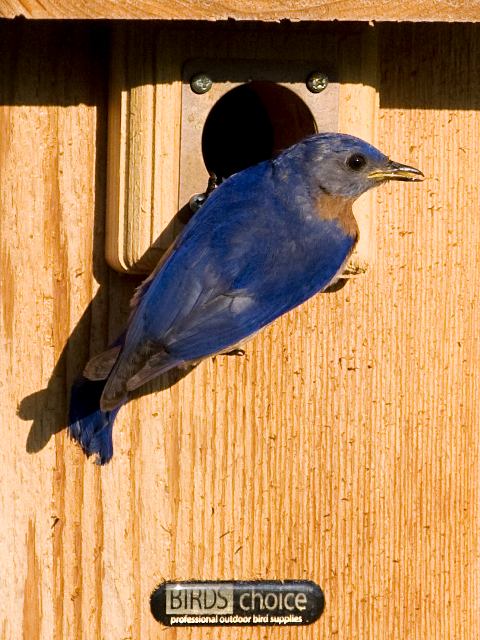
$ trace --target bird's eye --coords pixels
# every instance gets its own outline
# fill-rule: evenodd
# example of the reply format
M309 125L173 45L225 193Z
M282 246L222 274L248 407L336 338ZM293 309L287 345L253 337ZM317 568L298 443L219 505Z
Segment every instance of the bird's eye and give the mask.
M346 163L349 168L355 171L358 171L364 167L366 163L366 160L364 156L360 154L353 154L348 158Z

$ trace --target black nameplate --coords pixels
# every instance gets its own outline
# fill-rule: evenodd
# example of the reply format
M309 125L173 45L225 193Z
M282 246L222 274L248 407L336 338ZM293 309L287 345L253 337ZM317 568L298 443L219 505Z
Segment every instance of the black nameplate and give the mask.
M166 582L156 588L151 597L151 611L156 620L170 627L191 626L286 626L311 624L319 618L323 611L325 602L323 593L318 585L310 581L288 580L290 581L224 581Z

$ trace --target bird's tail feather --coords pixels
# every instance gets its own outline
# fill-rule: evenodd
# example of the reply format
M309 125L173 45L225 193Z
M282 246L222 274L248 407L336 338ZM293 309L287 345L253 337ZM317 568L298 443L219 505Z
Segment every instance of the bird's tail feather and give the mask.
M100 398L106 381L91 381L82 376L73 385L71 395L69 417L69 433L72 438L79 443L87 456L96 455L98 464L102 465L108 462L113 454L112 429L115 418L121 405L109 411L100 411Z

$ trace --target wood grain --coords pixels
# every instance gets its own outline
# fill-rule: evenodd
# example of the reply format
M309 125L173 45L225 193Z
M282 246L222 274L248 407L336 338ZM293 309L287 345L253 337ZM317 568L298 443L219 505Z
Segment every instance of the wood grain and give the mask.
M276 21L287 19L294 21L307 20L328 21L334 20L355 21L418 21L477 22L480 18L480 3L476 0L412 0L401 2L394 0L377 1L373 0L322 0L316 3L303 0L292 3L285 0L227 0L215 0L205 3L188 0L150 0L124 1L102 0L72 2L63 0L28 0L0 0L0 17L11 18L19 16L37 19L58 18L131 19L202 20L251 20Z
M479 625L479 330L479 170L476 145L480 133L479 32L475 25L383 25L379 31L378 116L376 126L362 110L352 109L344 125L375 135L380 146L394 158L420 166L429 177L423 185L392 184L376 193L376 255L371 269L336 293L322 294L274 324L248 345L246 357L209 359L183 379L166 378L121 410L114 430L115 459L102 470L86 460L63 431L70 384L87 359L117 334L128 313L128 300L138 280L108 270L104 258L108 25L19 22L0 24L0 330L1 342L0 559L0 637L5 640L130 638L261 639L365 638L477 640ZM326 590L326 612L315 626L292 629L164 629L150 616L149 592L163 579L298 578L314 579ZM332 24L330 31L304 25L319 37L345 43L343 68L360 69L369 59L361 30ZM188 39L217 32L185 24L176 34L179 50L189 54ZM298 34L285 25L273 26L279 46ZM354 101L357 85L353 71L343 90L343 101ZM232 33L219 30L217 37L228 45Z

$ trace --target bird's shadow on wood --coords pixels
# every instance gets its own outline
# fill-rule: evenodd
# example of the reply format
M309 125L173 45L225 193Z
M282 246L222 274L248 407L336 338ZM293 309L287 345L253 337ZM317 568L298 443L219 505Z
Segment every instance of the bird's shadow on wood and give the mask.
M102 299L104 294L101 286L79 320L64 347L53 370L46 388L37 391L23 398L18 407L18 415L21 419L32 422L26 444L26 450L30 453L37 453L47 445L51 437L62 430L67 426L66 416L70 391L71 383L82 371L91 354L86 353L85 345L89 342L88 337L92 330L92 323L105 321L105 318L97 318L96 307L103 307ZM123 292L122 298L124 302L116 311L114 325L119 325L114 335L121 333L122 326L127 319L129 310L128 299L146 276L130 275L123 275L111 273L109 279L120 280ZM187 375L194 368L194 364L190 368L174 369L142 387L130 395L130 399L138 398L144 395L170 388ZM155 243L164 246L165 242L164 238L171 238L170 224ZM178 228L178 222L185 219L185 212L183 208L175 215L176 220L173 224ZM141 261L150 263L152 258L143 256ZM161 257L161 252L157 249L154 254ZM105 341L104 348L108 346L109 341ZM124 322L119 324L122 317ZM64 401L58 402L61 397ZM78 356L85 353L84 357Z

